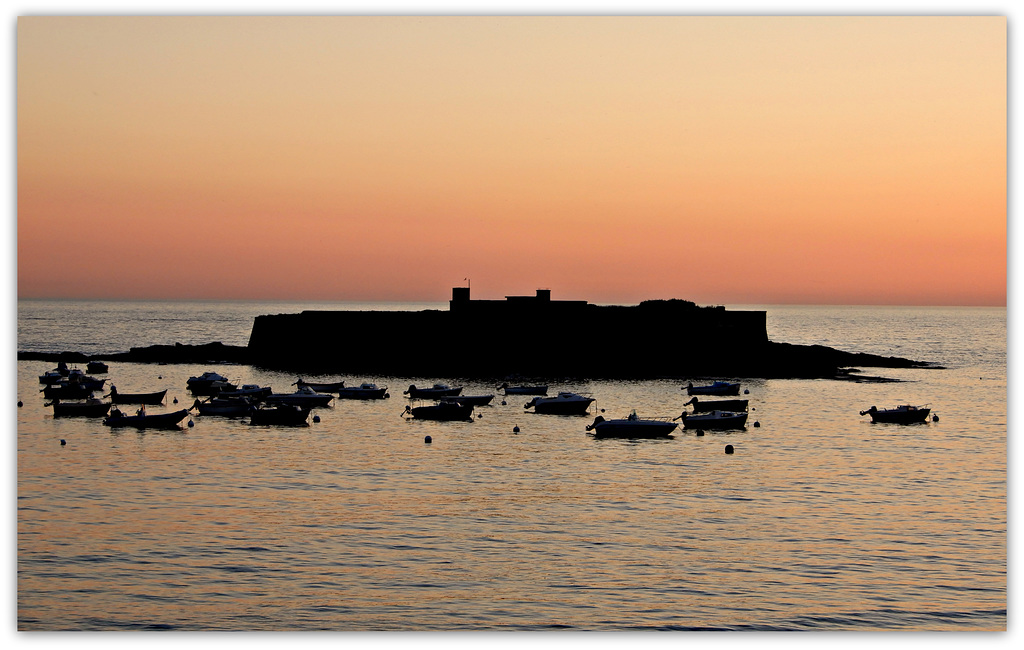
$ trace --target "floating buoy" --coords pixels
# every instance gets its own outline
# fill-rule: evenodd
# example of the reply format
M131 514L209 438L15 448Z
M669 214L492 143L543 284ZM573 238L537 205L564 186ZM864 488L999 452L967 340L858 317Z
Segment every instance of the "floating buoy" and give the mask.
M759 428L760 426L760 425L759 421L755 421L753 424L753 425L755 428Z
M749 394L749 389L745 389L744 392L744 394Z
M734 453L734 449L732 445L726 445L725 449L725 453L728 454L732 454Z
M17 404L18 408L23 407L23 402L19 400Z
M314 415L313 418L313 422L315 423L319 423L321 420L319 415Z
M426 444L430 444L432 441L432 437L428 435L426 437L425 435L424 441Z
M176 404L178 403L178 399L176 397L173 399L173 403Z
M194 426L194 421L190 419L187 424L189 428L195 427Z
M162 376L158 376L158 379L162 380Z
M697 436L704 436L705 434L706 433L702 430L697 430L695 434Z
M60 440L60 445L63 446L67 445L66 444L66 441L63 439Z
M602 407L600 410L601 413L604 413L605 411L604 407L603 409Z
M483 417L483 414L477 414L477 418L479 419Z
M391 397L389 393L386 392L384 395L384 399L385 397L386 399Z
M938 422L939 421L939 417L937 415L933 415L932 417L932 421L934 422ZM20 403L19 404L20 406Z
M506 406L508 401L502 400L501 404L502 406Z
M513 432L514 434L518 434L520 432L520 428L516 425L515 427L514 425Z

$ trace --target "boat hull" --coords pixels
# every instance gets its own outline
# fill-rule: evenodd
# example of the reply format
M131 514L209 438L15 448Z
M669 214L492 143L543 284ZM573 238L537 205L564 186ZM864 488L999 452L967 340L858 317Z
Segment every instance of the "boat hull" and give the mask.
M180 410L175 412L162 414L126 416L126 415L108 417L103 422L104 425L115 427L156 428L178 428L180 423L188 414L188 410Z
M687 415L682 418L684 429L703 430L717 430L740 429L744 428L748 417L748 413L726 413L719 411L714 411L710 413L699 415Z
M719 383L706 386L694 386L690 385L686 387L687 393L689 395L733 396L739 395L740 384Z
M149 393L133 394L123 394L112 391L110 395L112 403L117 404L135 404L158 405L163 403L166 392L166 390Z
M344 388L337 392L337 397L340 399L362 400L383 399L386 397L387 388L368 389L350 388Z
M670 437L670 435L678 426L672 422L652 421L607 420L596 425L592 429L595 438L621 438L648 439Z
M872 423L891 424L917 424L926 422L930 413L930 408L917 408L905 410L896 409L890 410L881 410L867 413L871 416Z
M744 399L737 399L733 400L714 400L704 401L696 400L686 405L692 405L695 413L706 413L716 411L726 411L739 412L746 411L748 407L748 400Z
M494 395L476 395L472 396L462 396L451 398L454 401L462 405L477 406L485 406L490 404L494 397Z
M563 415L587 415L590 404L596 400L589 398L567 400L555 398L548 399L536 399L524 405L524 408L533 408L535 413L540 414Z
M55 402L52 404L54 417L91 417L93 418L106 417L111 405L110 403L65 403Z
M472 420L473 405L462 405L455 402L447 403L443 403L436 405L415 407L406 410L413 418L426 420L447 421Z
M548 386L516 386L514 387L504 387L504 395L547 395L548 390Z
M447 388L417 388L411 385L408 390L403 392L411 399L439 399L447 397L455 397L461 394L463 387Z
M308 416L311 409L288 405L283 405L278 407L253 409L251 412L250 425L273 425L296 426L308 426Z

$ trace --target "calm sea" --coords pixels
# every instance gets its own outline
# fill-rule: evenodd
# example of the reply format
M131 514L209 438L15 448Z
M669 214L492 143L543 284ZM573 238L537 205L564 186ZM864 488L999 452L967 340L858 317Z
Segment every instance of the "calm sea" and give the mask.
M770 339L915 358L944 365L946 370L864 370L903 381L896 383L740 379L753 408L747 430L702 435L678 429L673 440L595 440L584 431L592 418L524 414L522 396L497 397L472 423L405 421L403 391L409 384L442 381L465 386L464 394L497 393L493 385L452 377L324 376L389 385L391 400L334 403L308 428L251 427L243 420L193 416L194 426L168 432L110 430L95 420L51 418L37 378L54 363L18 361L18 530L18 628L28 630L1001 630L1007 627L1007 341L1005 309L766 306ZM173 342L245 344L255 315L315 308L371 308L348 304L18 301L18 350L105 352ZM165 411L190 404L184 381L206 370L288 391L296 376L238 365L206 366L116 363L107 377L124 393L169 389ZM581 382L550 387L590 393L607 416L675 417L683 410L683 381ZM858 411L901 403L930 404L940 421L913 426L873 425ZM494 346L519 346L523 337L498 334ZM372 308L447 308L440 305L377 305Z

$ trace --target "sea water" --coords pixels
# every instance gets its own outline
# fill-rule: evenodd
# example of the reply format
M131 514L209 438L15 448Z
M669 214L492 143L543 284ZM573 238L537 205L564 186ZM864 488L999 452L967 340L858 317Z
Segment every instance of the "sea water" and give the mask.
M901 380L894 383L739 378L752 407L746 430L702 434L680 429L666 440L596 440L584 430L595 415L673 418L683 410L686 379L623 382L548 378L550 389L583 392L597 398L589 418L524 413L526 396L503 396L493 383L459 378L326 375L315 379L387 384L390 400L336 401L307 428L249 426L246 420L192 415L178 431L141 431L104 428L99 420L51 417L37 380L54 362L17 362L17 509L18 628L29 630L1001 630L1007 626L1007 384L1006 309L759 306L767 310L770 339L930 361L945 369L864 369L864 374ZM19 350L114 352L141 345L220 342L244 346L255 314L354 307L336 304L19 301ZM169 391L160 412L189 406L186 379L212 369L236 381L290 391L298 376L241 365L174 365L112 363L107 379L122 392ZM405 388L437 381L464 386L464 394L497 394L472 422L429 422L404 419ZM861 409L928 403L940 420L912 426L871 424ZM523 336L496 335L494 346L522 346ZM442 305L356 305L360 308L446 308Z

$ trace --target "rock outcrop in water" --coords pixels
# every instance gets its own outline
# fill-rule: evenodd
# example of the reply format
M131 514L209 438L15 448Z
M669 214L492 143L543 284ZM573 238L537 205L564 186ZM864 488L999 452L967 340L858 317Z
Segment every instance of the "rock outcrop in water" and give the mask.
M240 363L281 370L307 373L476 378L498 378L508 376L630 379L704 377L821 378L865 378L851 374L850 366L893 368L935 367L927 363L902 358L845 352L823 346L802 346L768 341L765 311L728 311L721 307L701 307L685 300L653 300L634 306L600 306L581 301L552 301L548 290L539 290L536 296L510 297L503 301L471 300L468 288L455 288L449 311L312 311L256 317L247 348L216 343L193 346L179 344L132 348L129 352L102 356L103 360L160 363ZM23 353L19 357L85 362L86 357L72 352L44 355Z

